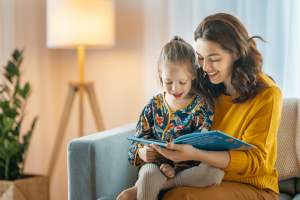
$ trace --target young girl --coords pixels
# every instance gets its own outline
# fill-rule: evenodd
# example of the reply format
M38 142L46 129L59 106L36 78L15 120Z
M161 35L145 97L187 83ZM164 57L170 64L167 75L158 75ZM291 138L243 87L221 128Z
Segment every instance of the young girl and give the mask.
M214 113L214 108L207 97L204 96L199 86L199 67L194 48L176 35L171 41L164 46L160 54L158 65L158 71L160 83L164 90L163 94L155 95L145 107L140 116L135 133L135 137L146 139L156 139L168 142L172 142L176 138L182 135L192 133L197 130L204 132L208 131L211 125ZM204 187L215 185L219 185L224 175L224 171L218 168L212 167L204 163L192 161L179 162L175 163L162 157L151 147L147 147L136 142L132 142L128 155L129 162L136 167L141 167L139 174L139 178L135 186L124 191L119 195L118 200L132 199L145 200L156 200L160 190L170 189L170 186L166 184L168 178L173 180L177 186Z

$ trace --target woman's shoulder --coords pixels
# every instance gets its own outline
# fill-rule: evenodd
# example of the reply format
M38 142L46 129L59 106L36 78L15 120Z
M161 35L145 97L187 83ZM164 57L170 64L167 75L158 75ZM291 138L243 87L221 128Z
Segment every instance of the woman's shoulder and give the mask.
M257 97L256 95L255 99L262 99L267 100L265 99L274 100L280 100L280 102L282 98L282 94L280 89L276 84L274 80L270 77L264 74L262 74L261 76L260 74L259 81L261 82L266 86L262 87L259 87Z

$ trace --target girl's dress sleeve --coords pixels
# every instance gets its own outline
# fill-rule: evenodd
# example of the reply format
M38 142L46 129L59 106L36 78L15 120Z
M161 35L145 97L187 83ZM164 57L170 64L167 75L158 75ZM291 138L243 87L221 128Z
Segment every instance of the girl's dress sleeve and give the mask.
M151 100L145 107L142 112L139 118L136 128L134 137L144 139L151 139L155 138L153 133L154 121L152 112L153 108L152 110ZM132 142L127 156L130 163L136 167L138 167L142 166L145 162L139 157L138 153L139 149L144 147L144 145L136 142Z
M196 107L197 112L194 119L195 131L205 132L209 131L212 124L212 122L214 115L214 111L215 109L213 104L210 104L210 107L207 101L203 100L202 99Z

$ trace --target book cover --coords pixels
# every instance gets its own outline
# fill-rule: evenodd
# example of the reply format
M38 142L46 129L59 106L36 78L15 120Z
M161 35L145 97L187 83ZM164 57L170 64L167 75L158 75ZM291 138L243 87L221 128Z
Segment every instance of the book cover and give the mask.
M219 131L209 131L207 132L196 132L189 134L184 135L179 137L175 139L172 143L179 144L189 144L199 149L209 151L227 151L231 150L244 151L256 148L256 147L252 145L235 138ZM147 145L154 143L165 148L167 143L163 141L152 139L143 139L131 137L129 137L126 139Z

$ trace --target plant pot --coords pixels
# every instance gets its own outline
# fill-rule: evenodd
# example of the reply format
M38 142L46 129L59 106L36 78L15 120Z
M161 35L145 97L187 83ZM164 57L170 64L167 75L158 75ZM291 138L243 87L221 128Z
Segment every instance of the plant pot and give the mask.
M48 200L49 198L49 190L48 192L49 181L47 176L28 176L25 178L13 181L10 181L0 180L0 200Z

